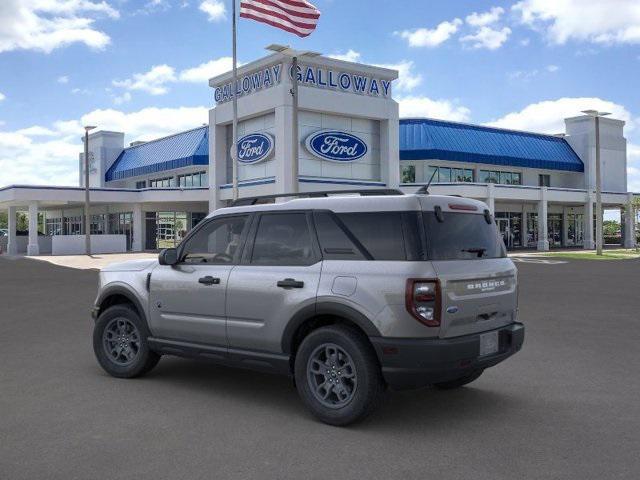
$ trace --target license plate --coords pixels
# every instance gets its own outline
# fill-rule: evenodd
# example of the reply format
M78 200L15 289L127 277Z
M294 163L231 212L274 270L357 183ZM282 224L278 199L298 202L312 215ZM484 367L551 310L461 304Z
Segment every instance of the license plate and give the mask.
M493 354L498 352L499 345L499 341L498 332L494 331L480 335L480 352L479 354L481 357Z

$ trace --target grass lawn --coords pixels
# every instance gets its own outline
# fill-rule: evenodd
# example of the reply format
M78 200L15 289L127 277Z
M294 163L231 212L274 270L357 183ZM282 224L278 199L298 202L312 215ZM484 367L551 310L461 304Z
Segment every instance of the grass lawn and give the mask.
M597 256L595 251L589 251L551 252L540 255L542 256L549 257L575 259L596 260L619 260L640 258L640 251L636 251L635 249L608 249L603 251L603 256Z

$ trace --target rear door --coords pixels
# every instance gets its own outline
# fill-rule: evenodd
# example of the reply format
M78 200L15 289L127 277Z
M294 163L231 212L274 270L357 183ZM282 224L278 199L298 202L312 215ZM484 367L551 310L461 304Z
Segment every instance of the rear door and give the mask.
M229 277L234 265L238 263L240 254L240 247L247 233L250 215L235 215L215 218L198 227L194 233L186 239L180 251L180 262L174 266L160 265L153 271L150 283L150 306L151 328L155 335L162 338L202 343L227 348L226 329L226 295Z
M266 212L259 215L253 224L241 264L235 267L230 274L227 298L227 331L230 348L280 352L282 335L285 327L293 315L301 309L315 304L322 263L309 212L289 211L285 212Z
M442 296L440 337L452 337L490 330L506 325L516 320L517 298L517 271L512 261L506 257L506 252L493 220L480 212L454 211L444 208L438 216L432 211L423 212L423 220L427 242L428 256L439 279Z

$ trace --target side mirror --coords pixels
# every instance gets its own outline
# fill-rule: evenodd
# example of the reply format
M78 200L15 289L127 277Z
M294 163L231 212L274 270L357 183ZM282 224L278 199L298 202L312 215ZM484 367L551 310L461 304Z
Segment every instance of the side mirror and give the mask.
M176 248L167 248L162 250L159 254L159 265L167 265L172 266L178 263L177 252Z

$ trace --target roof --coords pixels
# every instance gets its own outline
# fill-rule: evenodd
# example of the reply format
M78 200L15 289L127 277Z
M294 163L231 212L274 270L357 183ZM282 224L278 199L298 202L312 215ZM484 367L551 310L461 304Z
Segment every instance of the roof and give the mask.
M400 160L430 160L434 159L508 166L583 172L585 167L580 159L565 139L557 136L509 130L430 119L400 119Z
M334 196L317 198L295 198L278 203L220 208L210 213L208 217L238 213L265 211L280 211L313 209L330 210L337 213L356 212L387 212L406 211L433 210L434 205L440 205L444 211L451 211L450 202L455 201L456 204L463 204L477 207L476 213L482 213L487 208L486 204L477 200L455 196L435 195L418 195L414 194L398 195L351 196L348 192L342 195L337 192Z
M105 181L117 180L195 165L209 165L208 148L208 125L197 128L124 149L113 164L105 174Z

